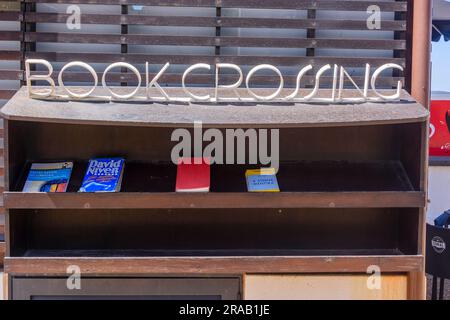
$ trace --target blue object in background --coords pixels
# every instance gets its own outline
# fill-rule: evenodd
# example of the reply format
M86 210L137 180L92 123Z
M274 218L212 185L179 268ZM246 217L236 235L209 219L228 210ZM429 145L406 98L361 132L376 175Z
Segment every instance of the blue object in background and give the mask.
M447 226L450 222L450 209L449 209L435 219L434 222L435 226L442 227L443 227Z

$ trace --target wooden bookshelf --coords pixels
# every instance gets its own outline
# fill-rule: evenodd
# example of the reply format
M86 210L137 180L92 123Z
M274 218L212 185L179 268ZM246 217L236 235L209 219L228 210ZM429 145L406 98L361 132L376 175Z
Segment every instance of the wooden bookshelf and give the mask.
M156 209L160 208L171 209L196 208L200 209L241 208L278 208L282 209L297 208L359 208L363 207L372 208L417 208L425 205L425 196L424 192L409 191L411 192L341 192L337 193L329 192L285 192L278 194L271 194L267 195L254 193L248 194L235 192L211 194L183 194L170 192L164 193L141 193L131 192L118 195L106 194L97 195L72 193L62 194L52 194L9 192L5 192L5 208L10 209L26 209L32 207L38 209L112 209L116 208L123 209Z
M396 275L407 280L407 292L401 293L410 298L420 298L420 274L424 273L422 243L426 198L424 169L425 165L428 111L418 104L405 92L401 102L351 105L284 105L238 106L193 104L184 106L159 104L143 105L120 103L113 104L31 100L22 88L1 111L5 120L6 180L4 197L7 219L7 241L5 270L9 275L12 298L24 296L24 278L53 281L66 273L69 265L77 265L85 275L110 279L111 283L135 277L210 277L231 277L241 283L244 274L273 276L282 275L365 275L369 266L378 265L384 275ZM280 167L277 176L282 193L256 194L246 192L245 176L246 165L212 165L211 170L211 193L175 193L176 166L170 162L170 152L174 144L169 137L173 129L180 127L192 130L193 119L204 121L205 128L275 128L280 130ZM124 156L126 161L121 193L109 194L78 193L89 158L98 156ZM30 164L34 161L75 161L67 194L21 193Z

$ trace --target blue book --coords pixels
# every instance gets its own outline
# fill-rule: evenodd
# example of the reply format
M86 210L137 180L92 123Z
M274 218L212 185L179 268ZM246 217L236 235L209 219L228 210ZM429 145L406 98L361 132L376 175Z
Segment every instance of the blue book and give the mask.
M123 158L99 158L97 159L90 159L88 167L82 185L79 190L79 192L118 192L120 191L124 167L125 162Z
M246 173L247 187L249 192L280 192L276 176L276 172L274 168L260 168L262 169L251 170L247 170Z
M22 192L66 192L66 191L71 174L73 163L71 162L61 162L59 163L34 163L32 164L26 181Z

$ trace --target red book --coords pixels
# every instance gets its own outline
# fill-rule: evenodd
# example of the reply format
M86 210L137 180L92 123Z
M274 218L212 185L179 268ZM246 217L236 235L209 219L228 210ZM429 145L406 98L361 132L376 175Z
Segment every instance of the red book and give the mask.
M209 159L203 158L183 158L179 159L177 169L176 188L176 192L209 192L210 186L210 163Z

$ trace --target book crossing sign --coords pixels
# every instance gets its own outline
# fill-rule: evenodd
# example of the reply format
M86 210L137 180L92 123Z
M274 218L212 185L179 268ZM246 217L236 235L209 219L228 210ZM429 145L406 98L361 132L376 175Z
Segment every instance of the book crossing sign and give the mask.
M300 96L300 84L303 77L314 68L311 64L300 69L296 79L296 85L292 92L283 95L284 90L284 76L278 68L269 64L263 64L253 67L245 77L240 66L227 63L219 63L214 66L203 63L194 64L186 69L182 76L181 87L185 96L171 96L168 91L159 85L158 81L171 65L168 61L150 80L148 61L145 65L145 95L139 94L142 84L142 78L138 69L129 63L121 62L112 63L104 71L101 78L101 85L110 94L101 96L93 94L99 82L96 71L89 64L78 61L70 62L63 66L58 75L58 84L62 89L63 93L58 95L55 91L55 83L51 76L53 72L53 67L48 61L40 59L29 59L25 61L26 71L26 80L29 96L33 98L64 99L73 100L92 99L110 101L130 100L154 102L160 101L171 102L208 102L212 103L223 102L323 102L327 103L340 102L358 103L368 101L392 101L400 99L403 84L399 80L394 94L387 95L379 91L376 86L377 80L381 73L390 69L397 69L403 72L403 66L391 63L380 66L371 74L371 65L365 64L364 87L360 88L352 78L346 69L342 66L328 64L320 68L315 75L315 85L311 92L304 96ZM137 76L137 84L132 92L125 94L116 92L114 88L107 85L105 76L115 68L126 68ZM83 68L89 72L95 83L83 93L75 92L64 84L63 75L66 70L73 67ZM187 85L188 76L198 70L210 70L215 67L215 85L209 94L200 95L194 92ZM251 79L259 71L271 72L278 81L278 86L270 92L263 95L250 87ZM332 86L329 97L318 97L321 77L328 71L332 72L333 76ZM238 78L235 83L228 85L219 85L220 71L227 69L238 74ZM359 97L345 97L344 82L348 78L359 93ZM31 74L31 65L41 65L49 71L45 74ZM37 88L32 86L32 81L44 81L50 84L48 88ZM245 82L247 97L242 97L237 89ZM234 93L233 97L225 97L220 95L225 89ZM369 89L374 93L369 97Z

